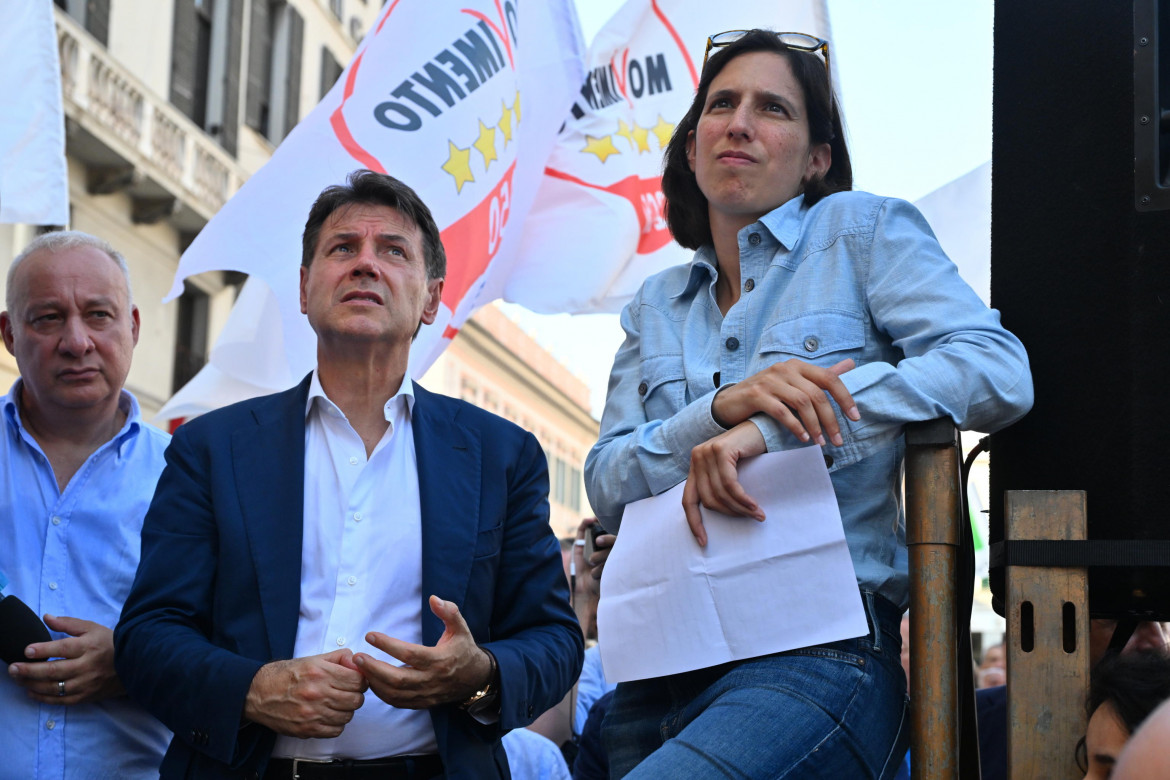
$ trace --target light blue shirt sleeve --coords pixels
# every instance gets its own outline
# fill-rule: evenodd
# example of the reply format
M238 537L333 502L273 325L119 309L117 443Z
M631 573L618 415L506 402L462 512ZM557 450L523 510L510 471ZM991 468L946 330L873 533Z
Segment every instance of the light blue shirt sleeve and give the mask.
M875 329L885 334L905 357L897 362L867 361L840 377L860 410L861 419L853 423L837 410L846 446L833 452L833 470L855 463L900 436L905 423L949 416L960 429L994 432L1018 420L1032 407L1033 389L1026 351L1020 341L1001 326L998 312L988 308L960 276L917 209L904 201L886 198L878 211L865 275L864 298ZM764 414L752 418L763 434L769 452L801 445L789 431Z
M627 337L615 356L601 426L601 438L587 456L585 466L587 492L592 509L607 531L616 532L626 503L664 492L685 479L688 472L691 448L725 431L712 417L711 406L716 390L712 389L665 419L648 419L642 399L652 393L683 392L683 388L668 388L664 385L682 385L685 381L683 374L645 378L644 366L653 364L654 351L642 343L638 314L644 290L640 290L631 303L625 307L619 319ZM591 475L604 474L604 489L595 489Z

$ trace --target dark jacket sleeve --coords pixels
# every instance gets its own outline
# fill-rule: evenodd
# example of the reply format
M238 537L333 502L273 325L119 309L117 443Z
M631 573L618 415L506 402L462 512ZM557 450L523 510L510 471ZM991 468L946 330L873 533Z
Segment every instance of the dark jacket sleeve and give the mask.
M176 741L233 767L255 762L257 749L266 756L273 738L271 731L254 726L241 728L244 701L254 675L263 664L265 648L216 646L215 585L222 561L218 552L223 541L216 520L210 486L212 441L191 424L179 428L165 454L167 463L143 526L141 562L115 634L115 666L129 694L173 731Z
M549 525L547 464L540 446L532 435L524 432L521 449L506 474L508 481L507 506L492 608L491 640L483 645L494 654L500 666L501 692L500 729L507 730L526 726L546 710L556 705L576 681L583 662L583 640L581 629L569 603L569 593L558 542ZM492 457L490 444L484 457Z

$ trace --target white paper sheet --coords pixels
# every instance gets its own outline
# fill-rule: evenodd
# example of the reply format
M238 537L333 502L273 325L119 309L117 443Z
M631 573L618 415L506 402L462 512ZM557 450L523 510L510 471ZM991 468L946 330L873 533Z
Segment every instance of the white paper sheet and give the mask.
M740 482L766 513L764 523L702 509L709 546L701 549L688 528L681 504L683 485L626 507L618 539L606 564L598 613L598 627L605 680L619 682L657 677L867 634L868 628L832 485L819 447L766 454L740 463Z

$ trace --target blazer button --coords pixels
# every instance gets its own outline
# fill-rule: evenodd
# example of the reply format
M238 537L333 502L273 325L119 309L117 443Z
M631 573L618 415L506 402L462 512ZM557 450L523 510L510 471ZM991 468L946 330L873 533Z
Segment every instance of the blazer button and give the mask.
M646 395L648 388L648 383L644 381L639 384L638 389L638 394L642 396Z
M527 708L527 716L532 719L535 715L534 706L530 704Z
M737 350L740 344L739 340L735 337L729 337L724 344L729 351L733 351Z

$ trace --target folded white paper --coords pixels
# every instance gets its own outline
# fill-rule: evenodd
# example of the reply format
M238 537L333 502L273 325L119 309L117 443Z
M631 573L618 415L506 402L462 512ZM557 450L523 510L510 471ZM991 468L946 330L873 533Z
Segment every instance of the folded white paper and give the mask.
M623 682L680 673L733 661L864 635L868 628L833 488L819 447L765 454L739 463L740 482L767 515L765 522L701 510L709 545L701 549L691 533L681 506L682 484L664 493L626 506L616 544L606 564L597 619L604 674L608 682Z

